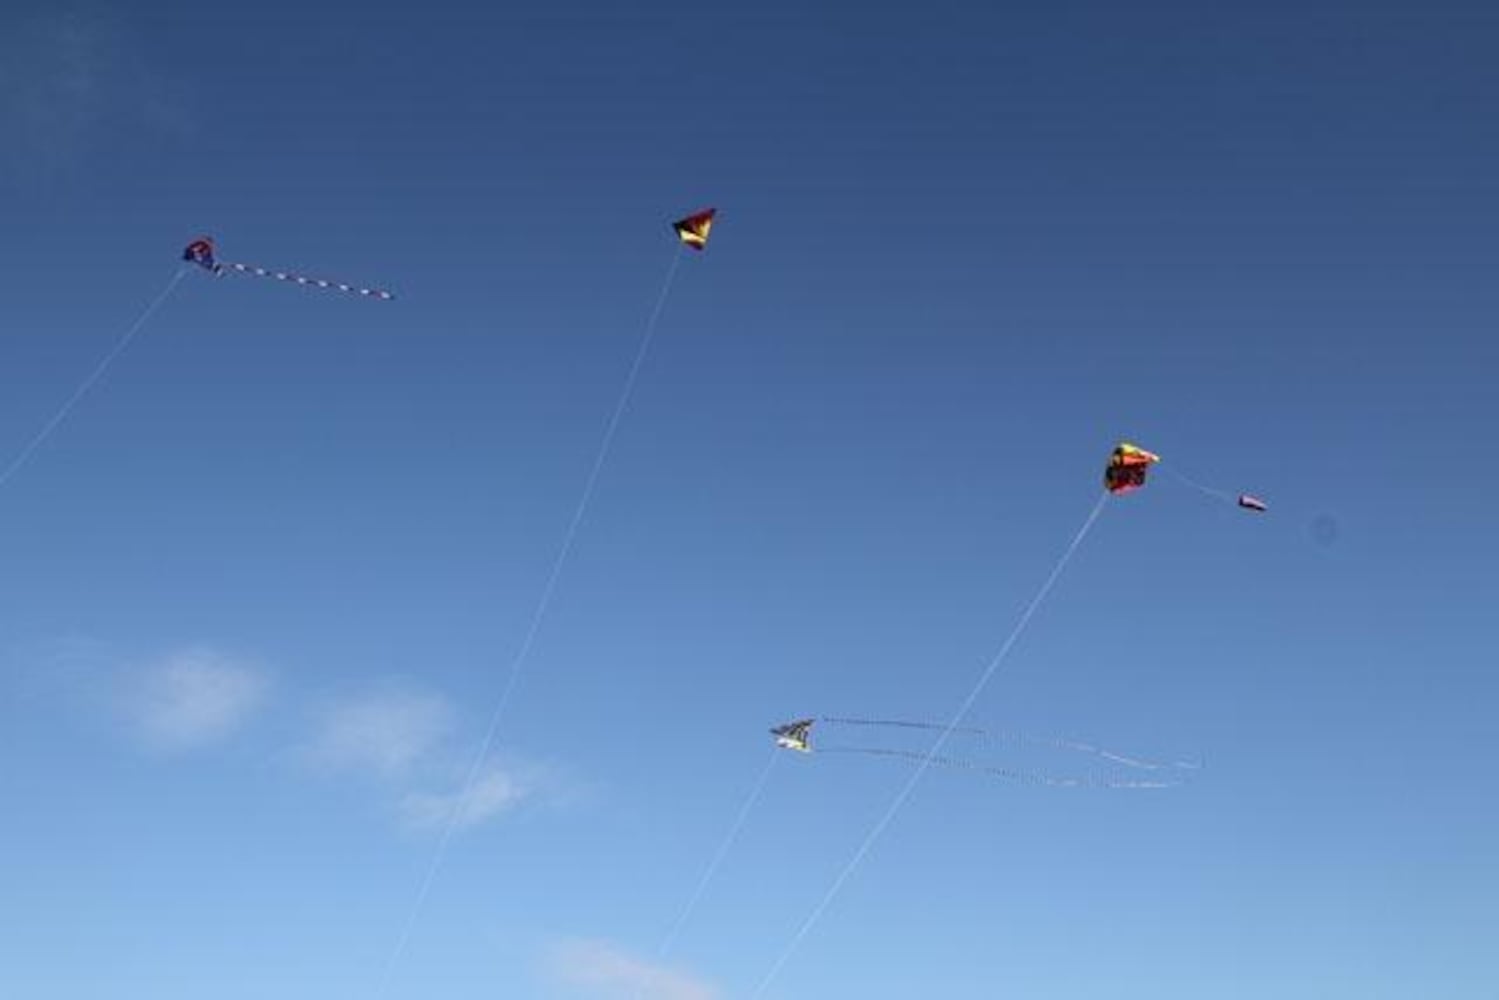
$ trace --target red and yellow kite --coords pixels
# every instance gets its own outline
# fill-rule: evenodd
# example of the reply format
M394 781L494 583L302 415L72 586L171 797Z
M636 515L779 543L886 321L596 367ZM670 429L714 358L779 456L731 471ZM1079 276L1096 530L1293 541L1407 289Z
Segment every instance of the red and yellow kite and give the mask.
M1112 452L1104 476L1105 487L1110 494L1122 494L1144 487L1149 466L1160 461L1159 456L1127 442L1121 442Z
M716 208L709 208L672 223L673 230L684 245L698 251L705 249L716 212Z

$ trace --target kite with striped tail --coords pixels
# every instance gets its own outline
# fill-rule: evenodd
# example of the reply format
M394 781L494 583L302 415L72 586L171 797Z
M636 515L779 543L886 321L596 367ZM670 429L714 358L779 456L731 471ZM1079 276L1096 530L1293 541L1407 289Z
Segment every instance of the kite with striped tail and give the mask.
M267 269L254 265L218 260L213 239L206 237L199 237L188 244L183 250L182 259L216 275L221 275L232 272L283 281L307 287L338 291L384 301L394 300L394 295L386 290L352 285L342 282L310 277L296 273Z

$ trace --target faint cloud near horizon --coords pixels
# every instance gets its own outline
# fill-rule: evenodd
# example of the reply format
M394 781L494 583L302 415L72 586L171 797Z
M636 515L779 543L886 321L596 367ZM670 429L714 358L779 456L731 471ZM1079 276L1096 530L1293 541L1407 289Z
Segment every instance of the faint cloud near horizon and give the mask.
M640 958L609 942L594 940L574 940L560 943L551 949L547 964L550 975L563 985L580 989L584 995L625 1000L721 1000L722 990L687 971Z

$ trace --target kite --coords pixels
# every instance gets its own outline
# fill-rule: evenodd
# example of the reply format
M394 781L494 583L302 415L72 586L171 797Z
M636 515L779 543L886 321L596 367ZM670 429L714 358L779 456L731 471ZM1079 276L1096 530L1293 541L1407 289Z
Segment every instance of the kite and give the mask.
M776 746L804 753L812 753L810 742L810 730L815 721L814 719L804 719L774 727L770 731L776 738Z
M1122 494L1141 488L1145 485L1149 466L1160 461L1159 456L1129 443L1122 442L1113 450L1104 474L1104 486L1110 494Z
M195 264L215 274L221 273L222 267L216 261L214 244L211 239L203 237L194 240L187 245L183 252L182 259Z
M716 212L716 208L709 208L688 216L673 223L672 228L682 244L700 252L706 247Z
M200 237L190 242L184 249L182 259L216 275L222 275L230 271L289 282L308 287L314 287L326 290L336 290L365 297L387 301L394 299L394 295L388 291L355 286L340 282L308 277L293 273L270 270L256 266L218 260L214 243L209 237Z
M919 721L838 717L803 718L770 728L777 747L806 754L848 754L903 759L926 764L981 773L1024 783L1060 787L1152 788L1175 787L1183 782L1153 778L1144 780L1110 776L1057 777L1038 772L998 766L983 760L887 746L840 745L822 746L814 750L811 744L811 728L819 722L826 725L933 731L1033 744L1088 754L1122 768L1138 771L1172 771L1195 770L1201 765L1183 761L1157 761L1113 752L1091 744L1061 739L1040 739L990 731L974 727L948 726Z
M1120 442L1112 452L1104 473L1104 485L1109 494L1123 494L1142 488L1146 483L1148 471L1152 465L1161 462L1160 456L1127 442ZM1223 502L1236 504L1241 509L1261 513L1268 512L1268 506L1263 500L1246 493L1234 495L1196 481L1170 465L1164 466L1172 477L1203 494Z
M585 481L552 562L540 599L534 606L528 632L533 637L545 621L552 599L593 498L600 474L611 452L616 435L630 405L638 380L653 343L684 254L674 248L654 304L646 320L636 350L593 455L592 470ZM481 774L514 688L526 668L532 644L525 641L510 663L509 678L490 715L490 722L469 768L470 779L463 789L458 806L451 811L424 881L406 920L406 930L388 960L385 984L389 984L390 974L402 954L427 895L430 884L441 867L445 845L463 819L470 796L476 792L474 777ZM706 246L716 209L708 208L671 224L679 243L701 252ZM684 923L760 793L770 773L769 764L747 800L735 824L677 924ZM804 732L798 737L793 725L777 735L781 746L809 751ZM664 954L676 933L674 929L661 949ZM771 763L781 755L771 752Z

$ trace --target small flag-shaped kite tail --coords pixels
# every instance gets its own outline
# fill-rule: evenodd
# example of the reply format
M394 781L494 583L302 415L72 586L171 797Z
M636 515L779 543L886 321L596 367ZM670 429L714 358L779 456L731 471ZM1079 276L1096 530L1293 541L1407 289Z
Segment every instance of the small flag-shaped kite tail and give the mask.
M679 240L686 246L698 251L705 249L716 213L716 208L708 208L672 223L672 227Z
M278 271L271 271L257 266L231 262L226 262L220 266L229 268L240 273L263 277L326 290L334 290L387 301L393 300L394 295L388 291L349 285L345 283L309 277L293 273Z

